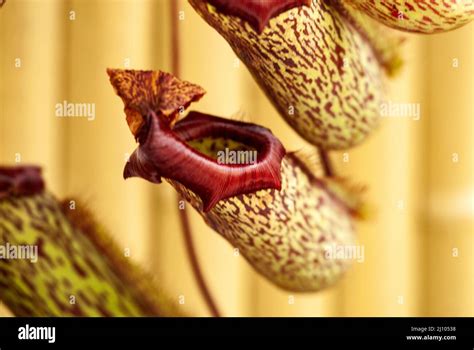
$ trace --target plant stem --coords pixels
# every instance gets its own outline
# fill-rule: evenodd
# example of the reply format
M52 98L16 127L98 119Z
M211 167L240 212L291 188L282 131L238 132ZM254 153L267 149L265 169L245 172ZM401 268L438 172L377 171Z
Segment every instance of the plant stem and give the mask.
M324 168L325 175L329 177L333 177L334 176L334 172L333 168L328 152L320 148L318 148L318 150L323 168Z
M180 219L185 240L186 250L189 257L195 279L210 311L213 317L220 317L220 313L218 309L208 288L201 270L197 256L196 251L194 244L190 225L188 215L185 209L179 210L180 214Z

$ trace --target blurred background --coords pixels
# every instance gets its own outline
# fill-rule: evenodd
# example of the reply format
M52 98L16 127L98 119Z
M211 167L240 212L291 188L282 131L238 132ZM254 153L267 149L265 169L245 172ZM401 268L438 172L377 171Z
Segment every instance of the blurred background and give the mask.
M171 71L171 16L178 18L181 62L180 78L203 86L208 94L193 109L225 117L236 115L271 128L290 151L308 147L280 118L226 42L198 16L185 0L71 0L9 0L0 11L0 164L33 163L41 165L50 190L60 197L71 195L86 201L119 244L130 251L131 257L155 275L158 284L190 314L205 316L209 314L193 278L180 227L176 194L168 184L154 185L140 179L122 180L122 172L126 159L136 146L125 121L122 102L114 93L105 71L107 67ZM384 118L381 126L363 145L345 152L331 152L338 173L369 187L367 198L372 211L371 220L357 224L359 240L365 249L365 262L357 263L335 287L315 294L293 294L278 289L256 274L225 240L209 229L193 210L189 209L198 257L210 288L223 315L230 316L474 316L474 187L473 183L474 137L474 27L473 23L455 31L432 36L408 35L403 51L405 66L398 78L388 81L388 100L397 103L420 103L420 120L408 117ZM95 103L96 117L90 121L85 118L59 118L55 116L55 105L66 100L71 103ZM10 315L5 306L0 306L0 315ZM176 10L171 11L171 1L177 1Z

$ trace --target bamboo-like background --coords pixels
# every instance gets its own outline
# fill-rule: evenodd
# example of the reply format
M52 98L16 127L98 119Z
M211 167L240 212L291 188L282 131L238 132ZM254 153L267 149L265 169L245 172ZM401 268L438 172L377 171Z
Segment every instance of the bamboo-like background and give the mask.
M22 163L34 163L42 165L49 188L60 197L70 195L85 200L123 248L130 250L131 256L154 274L157 282L191 314L209 315L192 276L178 219L178 208L175 194L167 184L153 185L140 179L122 180L122 171L127 155L134 150L135 144L124 119L122 102L116 97L105 73L106 67L171 70L171 36L170 1L178 1L181 61L181 78L201 85L209 92L193 109L221 116L244 115L244 119L270 127L291 151L306 145L279 117L225 41L182 0L69 0L8 0L0 12L0 164L14 164L20 155ZM404 48L405 66L400 76L388 83L390 101L421 103L421 120L406 118L385 118L381 126L362 146L346 151L350 161L343 161L344 152L333 152L331 156L339 173L369 186L368 201L372 211L371 219L358 225L359 241L365 248L365 262L356 264L336 287L314 294L293 294L277 289L256 274L240 256L235 256L232 247L204 224L197 214L189 210L199 258L211 290L223 314L229 316L295 315L300 316L474 316L474 262L473 258L474 210L473 162L474 158L474 24L455 31L433 36L409 35ZM82 118L56 118L54 105L65 100L74 103L96 103L96 119L92 122ZM10 314L5 307L0 307L0 315Z

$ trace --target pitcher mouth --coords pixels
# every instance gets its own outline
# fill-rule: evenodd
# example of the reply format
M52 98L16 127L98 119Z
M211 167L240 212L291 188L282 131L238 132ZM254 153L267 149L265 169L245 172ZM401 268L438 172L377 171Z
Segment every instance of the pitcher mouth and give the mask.
M310 6L311 0L268 0L264 1L258 0L242 0L238 1L232 0L208 0L208 3L214 6L223 13L230 15L236 16L246 21L260 34L271 19L286 11L296 7L306 6Z
M45 186L40 167L29 165L23 166L12 166L10 167L0 166L0 200L9 196L17 196L32 195L43 192Z
M140 144L138 148L132 155L124 170L124 178L138 176L155 183L161 183L161 176L172 181L177 181L201 198L204 212L210 211L219 200L234 196L255 192L262 189L281 189L281 162L286 153L282 144L268 129L254 124L231 120L191 111L188 116L171 127L151 110L146 119L148 125L138 136ZM253 154L252 162L237 162L216 156L223 155ZM207 149L203 145L204 141L213 145L212 149Z

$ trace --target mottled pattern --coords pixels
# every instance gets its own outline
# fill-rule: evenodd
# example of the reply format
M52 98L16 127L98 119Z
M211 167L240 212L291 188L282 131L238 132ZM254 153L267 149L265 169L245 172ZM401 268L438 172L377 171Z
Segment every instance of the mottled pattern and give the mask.
M443 32L455 29L470 22L474 17L474 1L470 0L350 0L349 2L358 9L363 11L375 19L390 27L411 32L424 33L432 33Z
M328 1L314 0L311 7L303 6L289 10L270 20L268 24L260 35L245 21L241 18L224 14L205 1L197 0L188 0L199 14L227 40L236 53L249 69L251 73L280 113L295 130L308 141L325 149L344 149L362 142L378 122L379 116L378 107L382 101L381 74L379 65L370 45Z
M170 74L158 71L125 70L117 69L108 69L107 72L110 78L110 81L116 92L123 100L127 117L127 121L132 132L136 137L144 121L143 117L147 115L151 109L156 113L167 119L169 125L173 125L179 115L179 112L184 110L191 103L198 100L205 94L205 90L197 85L180 80Z
M342 13L359 32L370 44L379 63L384 69L388 76L393 77L400 71L403 65L403 60L401 52L401 48L406 38L406 34L390 29L367 15L363 12L356 10L346 1L333 1L334 6Z
M170 181L175 188L195 207L210 227L224 237L233 247L238 248L240 252L256 270L277 285L287 290L305 292L316 291L335 283L350 265L350 260L333 260L325 258L325 249L337 245L355 245L355 235L349 212L343 203L326 190L325 186L312 175L304 163L294 154L289 154L282 160L282 190L261 190L249 195L241 195L222 200L208 213L202 212L202 203L198 197L179 183ZM214 139L217 144L211 147L207 146L203 151L212 153L211 149L222 149L223 145L221 140Z
M139 285L144 282L130 278L132 265L110 256L115 246L109 237L101 247L97 244L101 239L91 239L91 232L85 232L72 225L65 215L55 198L46 193L33 196L11 197L0 200L0 245L38 245L38 259L36 263L23 259L0 259L0 298L16 316L128 316L161 315L166 314L164 308L160 314L156 306L150 304L146 294L140 294ZM85 217L81 217L81 226L90 220ZM75 299L75 303L70 303L72 295Z

